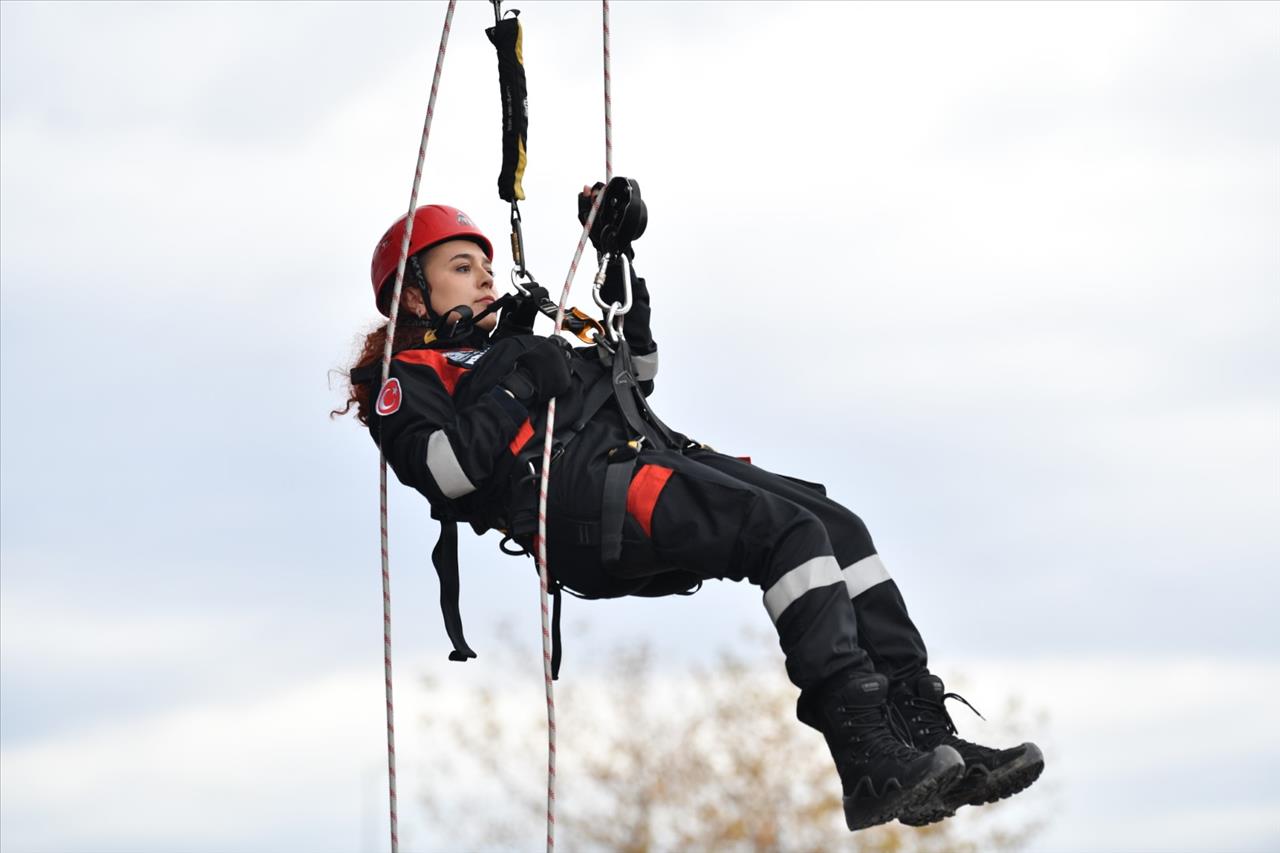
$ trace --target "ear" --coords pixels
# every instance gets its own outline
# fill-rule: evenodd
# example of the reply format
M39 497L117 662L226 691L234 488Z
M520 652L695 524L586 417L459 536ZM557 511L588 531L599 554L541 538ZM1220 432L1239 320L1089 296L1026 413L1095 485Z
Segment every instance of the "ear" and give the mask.
M402 289L401 298L401 304L403 309L408 311L418 317L423 318L427 316L428 312L420 289L416 287L406 287Z

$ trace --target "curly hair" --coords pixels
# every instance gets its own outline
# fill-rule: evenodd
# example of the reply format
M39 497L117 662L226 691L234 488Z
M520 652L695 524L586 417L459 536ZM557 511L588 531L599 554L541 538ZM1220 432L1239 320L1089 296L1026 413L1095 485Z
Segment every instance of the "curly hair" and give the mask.
M373 383L352 383L349 378L349 371L381 362L385 348L387 328L386 323L381 323L366 335L356 359L343 373L347 388L347 398L343 407L332 410L329 415L336 418L347 414L355 407L356 418L367 427L369 423L369 415L376 391ZM410 325L397 327L393 347L393 353L421 342L424 330L420 326Z

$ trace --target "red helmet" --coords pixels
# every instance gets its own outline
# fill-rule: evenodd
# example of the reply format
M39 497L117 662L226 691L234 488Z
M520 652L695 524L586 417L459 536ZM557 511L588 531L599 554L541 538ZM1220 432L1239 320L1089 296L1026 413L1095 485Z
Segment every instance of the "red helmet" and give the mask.
M439 243L454 239L469 239L479 244L489 259L493 259L493 249L489 240L466 214L457 208L441 205L426 205L416 209L408 251L410 256ZM383 289L393 282L400 255L407 216L402 216L387 230L375 248L371 265L371 276L377 308L384 314L389 314L389 308L381 297Z

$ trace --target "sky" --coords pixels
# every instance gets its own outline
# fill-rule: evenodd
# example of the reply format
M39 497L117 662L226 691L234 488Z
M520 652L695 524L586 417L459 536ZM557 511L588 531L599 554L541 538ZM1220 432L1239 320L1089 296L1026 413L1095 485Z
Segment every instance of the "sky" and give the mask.
M1280 544L1280 12L1277 3L915 4L613 3L614 170L639 180L651 215L635 264L649 282L663 363L653 404L668 423L716 448L824 485L865 519L944 676L964 675L968 699L991 708L1013 694L1046 711L1056 817L1032 850L1263 850L1279 847L1280 633L1274 623ZM377 789L385 769L376 448L352 419L330 420L356 340L376 322L366 270L376 240L407 205L445 4L6 3L0 4L0 848L17 851L385 850ZM413 792L434 748L420 733L421 678L481 680L501 625L528 639L529 678L503 687L540 703L537 585L531 564L499 555L496 536L463 539L463 614L478 661L449 665L429 552L436 533L421 497L396 485L391 496L392 586L402 790ZM577 236L574 193L604 173L599 11L596 4L521 2L531 110L524 222L531 270L554 291L563 283ZM458 8L426 160L421 201L460 205L503 247L507 212L496 194L500 116L487 3ZM672 678L766 622L757 589L714 583L690 599L566 603L569 630L612 642L649 641ZM405 795L401 821L422 849L447 849ZM568 646L563 679L607 666ZM571 301L587 307L590 270L582 270Z

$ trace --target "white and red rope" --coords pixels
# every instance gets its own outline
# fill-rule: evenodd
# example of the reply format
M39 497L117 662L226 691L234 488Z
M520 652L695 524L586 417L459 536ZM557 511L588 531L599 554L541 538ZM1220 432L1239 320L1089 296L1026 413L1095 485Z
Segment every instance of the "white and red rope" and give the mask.
M546 554L546 519L556 402L553 397L548 403L539 494L539 528L535 551L539 570L544 673L548 720L547 852L554 851L556 812L556 729L552 666L549 596L549 579ZM422 172L456 0L449 0L444 23L416 167L392 295L381 372L382 385L386 384L389 374L398 311ZM399 850L392 680L387 470L385 455L380 453L380 519L384 628L384 668L386 701L391 848L393 853ZM602 0L606 159L606 185L612 177L612 132L609 1ZM575 250L558 305L553 334L560 335L569 293L603 197L602 193L596 196Z
M612 153L612 115L611 92L610 15L609 0L602 0L603 46L604 92L606 161L606 171L605 184L609 182L613 176Z
M391 851L395 853L399 851L393 697L389 557L388 542L388 512L387 467L385 455L380 452L380 532L384 627L384 670L386 705ZM420 145L390 306L382 364L380 388L386 385L389 375L399 305L423 167L456 0L450 0L446 13Z
M556 818L556 727L552 667L549 598L549 578L546 551L547 509L551 459L553 449L556 401L553 397L548 403L539 492L538 519L539 527L535 551L539 572L544 674L548 721L548 773L546 842L548 853L554 851ZM604 194L598 193L589 212L573 256L558 305L553 335L560 335L569 293ZM603 0L604 81L606 150L606 185L612 176L612 144L609 1Z

